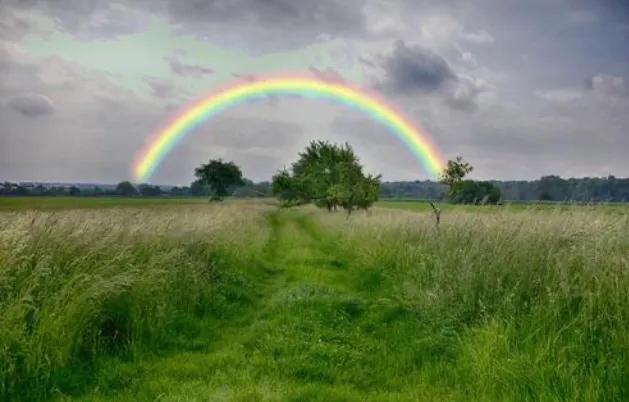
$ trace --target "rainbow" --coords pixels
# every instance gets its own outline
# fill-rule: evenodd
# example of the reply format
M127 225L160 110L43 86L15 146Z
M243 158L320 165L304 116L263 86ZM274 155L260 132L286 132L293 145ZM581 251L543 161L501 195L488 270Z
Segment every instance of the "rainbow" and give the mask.
M374 95L342 83L324 81L313 78L288 78L280 77L262 79L251 82L237 84L198 100L183 110L161 129L148 138L145 144L137 153L132 166L133 177L139 182L147 182L171 150L196 126L225 109L249 100L265 98L269 95L290 95L318 99L330 99L364 112L383 125L404 143L427 173L435 178L444 166L443 157L428 135L416 127L399 112Z

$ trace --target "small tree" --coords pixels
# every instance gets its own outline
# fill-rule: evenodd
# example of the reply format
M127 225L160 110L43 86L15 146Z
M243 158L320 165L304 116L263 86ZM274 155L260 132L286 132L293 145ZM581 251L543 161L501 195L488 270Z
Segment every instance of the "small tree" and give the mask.
M231 187L241 185L244 183L241 170L234 162L225 162L220 159L217 160L210 160L208 164L203 164L199 167L195 169L195 175L200 183L209 185L213 193L212 200L221 200L228 194L228 189Z
M463 160L461 156L457 156L455 160L448 160L447 167L443 171L440 176L440 183L444 184L449 186L448 196L453 197L457 191L457 185L462 181L465 176L473 170L473 166Z
M123 181L118 184L116 188L116 192L118 195L125 196L130 197L128 196L133 196L137 194L137 191L135 187L128 181Z
M473 204L497 204L501 198L501 193L499 188L491 182L478 182L471 180L464 180L465 176L474 169L469 163L464 161L459 155L455 160L449 160L447 166L440 176L440 183L450 186L447 195L449 200L454 203Z

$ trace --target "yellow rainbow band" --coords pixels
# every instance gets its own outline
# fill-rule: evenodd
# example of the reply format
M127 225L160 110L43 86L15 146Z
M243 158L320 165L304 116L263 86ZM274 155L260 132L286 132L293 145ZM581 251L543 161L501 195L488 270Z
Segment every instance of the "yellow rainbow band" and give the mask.
M330 99L365 112L386 127L403 142L430 176L436 177L445 165L441 154L428 135L413 125L400 113L375 96L342 83L333 83L311 78L270 78L247 83L238 84L213 94L196 102L176 116L161 130L156 133L136 155L132 168L135 179L140 182L148 181L171 150L196 126L224 109L249 100L264 98L269 95L295 95L307 98Z

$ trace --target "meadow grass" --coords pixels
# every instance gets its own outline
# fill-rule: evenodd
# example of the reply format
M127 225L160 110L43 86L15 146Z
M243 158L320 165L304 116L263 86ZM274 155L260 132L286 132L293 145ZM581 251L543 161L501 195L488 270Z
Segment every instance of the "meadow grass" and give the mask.
M585 203L548 201L507 201L502 205L486 205L482 206L472 205L463 205L451 204L446 202L434 201L441 209L447 211L482 213L493 212L497 210L501 211L516 212L555 211L559 210L570 211L578 207L582 211L614 213L623 215L629 212L629 204L617 202ZM429 200L399 199L384 199L376 203L377 207L393 209L398 209L421 212L432 210Z
M223 205L214 204L127 208L0 212L0 397L7 400L70 399L97 401L182 400L269 401L442 401L627 400L629 393L629 226L627 210L611 214L602 208L578 207L546 209L496 208L487 209L446 208L437 232L430 210L410 211L382 208L348 217L307 207L284 210L265 203L234 202Z
M3 399L38 399L51 396L56 392L71 393L91 380L89 372L99 357L113 355L126 359L136 358L150 349L194 348L205 342L206 329L200 319L226 315L232 307L231 302L249 299L236 271L227 267L242 265L259 250L264 234L263 205L207 205L172 208L116 209L93 209L43 212L33 211L0 214L0 394ZM228 287L234 281L238 286Z
M208 203L207 198L201 197L100 197L40 196L28 196L24 197L16 196L9 196L5 197L0 197L0 211L7 211L30 210L34 209L41 210L70 209L97 208L124 207L139 207L162 206L188 204L204 204Z

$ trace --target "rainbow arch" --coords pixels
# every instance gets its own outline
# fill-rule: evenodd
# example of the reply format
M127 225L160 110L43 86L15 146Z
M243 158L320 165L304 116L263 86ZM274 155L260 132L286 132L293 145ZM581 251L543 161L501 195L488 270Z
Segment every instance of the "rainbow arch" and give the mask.
M262 99L269 95L290 95L318 99L329 99L362 111L381 124L402 141L429 175L435 178L444 166L444 160L439 150L428 135L415 126L399 112L376 96L344 83L330 82L312 78L281 77L261 79L251 82L236 84L216 92L193 103L176 115L162 128L149 137L143 147L137 152L132 165L132 173L136 181L143 182L149 181L152 175L170 152L182 139L198 125L225 109L253 99Z

